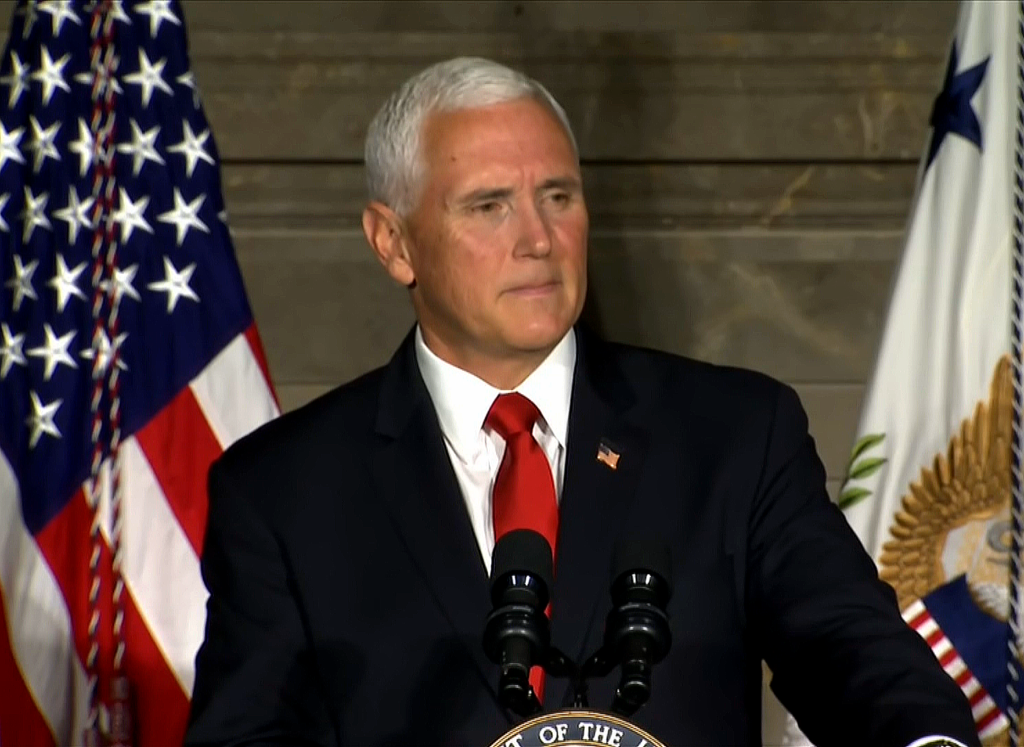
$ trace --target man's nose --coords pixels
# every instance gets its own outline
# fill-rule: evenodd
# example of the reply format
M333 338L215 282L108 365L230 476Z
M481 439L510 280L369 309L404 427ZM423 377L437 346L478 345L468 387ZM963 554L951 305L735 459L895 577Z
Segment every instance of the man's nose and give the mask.
M517 243L517 252L524 256L545 256L550 253L552 248L551 227L547 218L537 206L531 203L519 211L520 219L520 233Z

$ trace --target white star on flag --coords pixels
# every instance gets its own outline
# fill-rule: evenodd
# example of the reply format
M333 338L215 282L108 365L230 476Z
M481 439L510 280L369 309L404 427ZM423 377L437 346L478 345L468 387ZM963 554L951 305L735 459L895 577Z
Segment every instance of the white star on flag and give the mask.
M105 374L110 365L112 360L116 360L116 368L123 371L129 370L120 355L120 348L127 337L127 333L118 334L112 343L103 328L98 328L95 333L92 347L82 350L80 354L83 359L94 361L92 369L94 377L100 374Z
M15 15L24 15L26 19L22 35L22 39L28 39L32 28L38 17L36 10L37 0L29 0L23 8L19 8L15 11Z
M28 80L29 66L24 64L20 59L15 51L11 50L11 66L12 70L10 74L5 76L0 77L0 83L9 87L10 90L8 102L8 108L12 108L17 104L20 99L21 94L28 90Z
M46 340L44 345L26 351L28 356L45 358L44 371L44 380L49 381L58 366L62 364L77 369L78 367L68 350L69 345L77 333L75 329L58 338L50 325L46 322L44 329Z
M72 0L44 0L43 2L39 2L37 7L38 11L46 13L51 16L52 33L54 37L57 37L65 20L69 20L78 25L81 25L81 21L72 9Z
M180 21L170 8L170 0L149 0L134 7L135 12L149 16L150 30L150 36L155 39L162 21L166 20L175 25L180 25Z
M90 197L83 201L78 197L76 189L72 186L68 187L68 202L66 207L53 212L53 217L67 223L69 245L74 245L77 240L77 235L80 228L93 228L92 221L88 213L94 202L94 198Z
M214 166L214 160L208 153L203 146L211 134L208 128L197 136L192 130L188 121L183 119L183 137L182 141L167 148L168 152L182 154L186 161L186 176L191 178L199 159Z
M15 254L13 258L14 262L14 277L6 282L5 286L13 289L14 294L13 305L13 310L17 312L20 308L22 301L27 297L33 300L38 300L37 296L32 285L32 277L38 266L38 260L34 259L25 266L19 255Z
M57 312L62 314L72 295L87 301L85 295L77 285L77 280L86 267L86 262L81 263L73 269L69 270L62 254L57 254L56 263L56 273L46 285L54 289L57 295Z
M140 47L139 54L139 68L137 72L124 76L124 81L141 87L142 102L145 107L149 106L154 89L157 88L166 93L173 95L173 91L162 77L163 70L167 62L167 58L162 58L154 65L149 59L144 50Z
M46 46L42 46L40 68L29 76L32 80L40 81L43 88L42 98L44 106L49 104L56 87L70 93L70 88L63 78L63 69L70 59L70 54L65 54L56 62L52 59Z
M133 160L133 177L138 175L145 161L153 161L162 165L166 163L155 148L155 142L160 130L160 126L155 126L143 133L138 124L133 118L129 122L132 132L131 142L124 142L117 146L118 152L130 154Z
M115 54L112 69L108 70L106 65L100 65L94 73L91 69L74 75L74 81L92 88L95 84L97 99L105 96L109 85L116 94L120 94L124 92L115 76L120 57Z
M199 94L192 71L188 71L176 77L176 82L189 88L192 92L193 105L195 109L199 109L200 105Z
M112 0L110 12L114 20L130 25L132 24L131 18L126 13L123 7L123 0Z
M175 225L176 231L176 244L180 248L189 229L195 228L209 234L208 226L198 217L198 212L207 195L202 194L187 204L176 186L173 191L174 209L158 216L158 220L162 222Z
M113 300L115 304L120 303L122 297L126 295L136 301L141 301L141 298L137 291L132 284L137 273L138 269L138 265L134 264L126 268L115 268L114 272L113 287ZM102 280L99 284L100 289L107 295L111 292L111 280Z
M60 128L60 122L56 122L44 130L35 117L30 115L30 125L32 129L32 138L25 149L34 153L33 172L38 173L45 159L49 158L59 162L61 158L55 143L56 135Z
M150 283L147 287L153 290L167 293L167 312L172 313L179 299L184 297L199 303L199 298L191 288L189 282L196 267L196 263L190 263L182 272L178 272L168 257L164 255L165 280Z
M134 203L122 186L119 190L120 197L119 206L111 218L122 226L122 242L128 243L134 229L138 228L152 235L153 229L145 219L144 212L149 202L149 196L144 196Z
M62 435L54 422L54 417L62 402L60 398L44 406L35 391L31 391L30 395L33 413L25 420L32 430L29 443L29 448L34 448L44 433L59 439Z
M0 171L9 160L24 164L25 160L18 146L24 134L24 130L20 127L8 132L2 122L0 122Z
M15 364L24 366L28 364L23 352L24 334L13 335L7 324L3 323L0 328L3 340L0 346L0 380L4 379Z
M80 161L79 166L79 176L85 178L92 163L93 156L94 140L87 124L82 118L78 118L79 136L78 140L70 142L68 146L69 151L79 156Z
M0 232L9 233L9 226L3 217L2 213L10 198L10 193L0 194Z
M52 230L52 226L44 213L49 196L47 192L42 192L38 197L33 195L29 187L24 186L25 206L20 216L24 220L23 235L23 243L28 243L36 226Z

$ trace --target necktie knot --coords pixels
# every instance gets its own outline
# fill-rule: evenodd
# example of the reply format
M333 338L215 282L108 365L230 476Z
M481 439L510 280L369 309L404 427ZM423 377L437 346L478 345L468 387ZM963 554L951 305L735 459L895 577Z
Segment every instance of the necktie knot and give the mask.
M534 425L540 417L540 412L531 400L516 392L498 395L489 410L485 423L503 437L507 442L512 436L523 433L531 433Z

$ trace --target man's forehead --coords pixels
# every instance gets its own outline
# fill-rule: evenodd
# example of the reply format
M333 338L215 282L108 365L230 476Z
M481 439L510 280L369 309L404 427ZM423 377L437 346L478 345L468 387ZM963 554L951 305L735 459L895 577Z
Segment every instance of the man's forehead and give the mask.
M451 156L463 151L515 143L521 146L530 144L547 145L558 143L573 152L571 140L562 123L554 112L545 104L532 98L522 98L506 102L435 112L426 117L423 126L424 144L430 148L444 151Z
M481 109L444 113L431 122L421 152L429 171L435 176L467 183L467 188L473 189L472 185L489 186L529 177L533 181L578 176L578 166L574 151L560 124L552 117L546 120L530 115L511 122L501 116L502 112L488 112Z
M490 160L482 159L458 168L446 169L447 175L442 177L442 184L451 199L463 199L486 196L493 192L496 197L500 192L509 193L524 189L539 191L554 189L561 190L573 190L583 187L580 173L574 164L568 164L560 161L544 162L504 160L500 159Z

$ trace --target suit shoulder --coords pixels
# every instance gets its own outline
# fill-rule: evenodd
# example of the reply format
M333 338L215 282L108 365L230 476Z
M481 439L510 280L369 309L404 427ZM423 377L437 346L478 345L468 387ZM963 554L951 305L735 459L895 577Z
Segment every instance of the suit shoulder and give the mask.
M655 349L615 343L610 348L620 367L629 379L642 384L647 396L659 400L682 398L693 404L699 403L708 408L719 410L725 405L732 409L738 406L748 409L774 408L780 398L794 392L789 385L763 372L748 368L718 364Z
M268 421L231 445L214 464L233 473L244 467L251 469L253 465L268 464L280 464L303 458L311 452L310 445L349 440L353 442L365 441L373 429L378 399L384 368L377 368L353 380L334 388L302 406Z
M803 442L809 430L807 415L793 387L765 373L747 368L716 364L666 352L628 346L616 346L615 357L636 398L635 419L649 425L657 438L669 443L681 433L698 434L711 454L766 454L775 442L788 450Z

